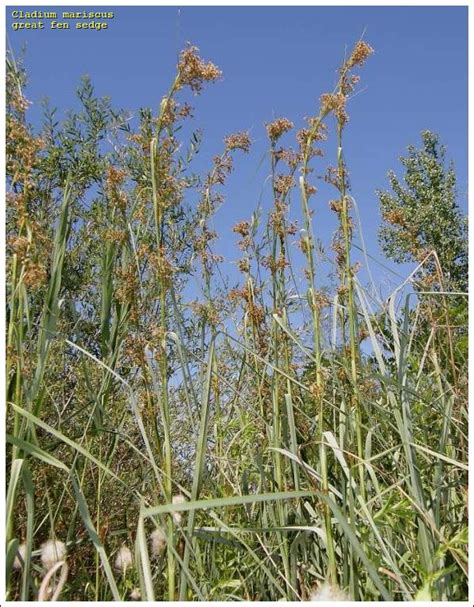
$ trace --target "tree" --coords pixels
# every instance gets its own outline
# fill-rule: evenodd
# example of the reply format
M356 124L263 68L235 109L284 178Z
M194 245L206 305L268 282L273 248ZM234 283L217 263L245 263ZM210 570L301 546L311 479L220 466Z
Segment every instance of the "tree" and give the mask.
M392 192L376 191L380 201L383 222L379 232L379 239L384 252L390 258L399 263L406 262L422 262L430 252L435 251L440 262L443 274L443 290L467 290L468 255L467 246L467 218L462 215L457 202L456 175L452 162L447 167L445 147L440 143L438 134L423 130L421 134L423 146L419 149L408 145L408 156L399 158L405 168L404 185L398 180L394 172L390 171L388 175ZM431 256L423 266L423 275L428 281L437 279L435 257Z

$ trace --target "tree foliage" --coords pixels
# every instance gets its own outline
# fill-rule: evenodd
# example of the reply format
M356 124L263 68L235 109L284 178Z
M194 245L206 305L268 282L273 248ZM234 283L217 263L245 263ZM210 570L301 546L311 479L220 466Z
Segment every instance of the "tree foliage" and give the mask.
M434 257L429 255L433 250L437 254L443 273L444 288L454 290L467 290L467 222L458 205L456 186L456 176L453 164L447 164L445 147L440 143L439 135L426 130L421 133L422 147L418 149L412 145L408 146L408 156L399 158L406 172L402 183L392 170L388 175L392 192L377 191L380 202L383 222L379 232L379 237L384 253L398 263L427 261L424 264L425 275L433 275L437 272Z

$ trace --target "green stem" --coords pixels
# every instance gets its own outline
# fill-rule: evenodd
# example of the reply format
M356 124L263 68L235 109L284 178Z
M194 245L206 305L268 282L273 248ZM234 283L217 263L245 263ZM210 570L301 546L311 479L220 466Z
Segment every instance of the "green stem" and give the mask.
M351 377L352 382L351 391L351 408L355 413L356 439L357 444L359 483L361 495L365 502L365 492L363 457L362 420L360 405L357 393L357 372L358 352L356 314L354 302L354 294L353 271L351 265L351 245L352 241L348 207L348 198L346 192L346 171L343 157L342 138L343 124L338 120L337 134L338 150L338 173L341 201L341 224L343 233L345 252L345 266L344 271L348 297L347 309L349 328L350 355Z
M165 280L161 275L160 280L160 320L161 340L160 362L161 386L161 409L163 422L164 442L164 461L165 477L164 482L165 498L168 504L172 502L172 453L170 427L170 417L168 391L168 365L166 343L166 332L167 328L166 315L166 297L167 289ZM151 143L151 170L153 201L155 224L157 253L160 265L163 260L163 207L159 198L159 187L156 170L158 166L157 151L159 132L158 137L153 139ZM175 601L175 559L173 551L169 548L167 552L168 586L168 600ZM174 546L174 532L173 519L169 517L167 525L167 541L169 547Z
M308 203L308 192L305 177L308 172L308 165L312 143L324 115L322 114L317 118L307 141L302 166L302 174L300 178L300 186L304 224L306 235L304 246L304 251L306 258L306 272L308 283L307 297L312 316L313 338L313 346L316 370L316 407L319 403L318 442L320 446L320 466L322 481L322 489L324 493L328 494L329 489L326 446L324 442L324 391L322 373L322 361L320 303L316 296L316 273L314 257L314 239L312 221ZM333 584L337 584L337 569L334 542L332 531L331 514L329 506L324 502L323 507L323 513L327 542L328 570L328 577Z

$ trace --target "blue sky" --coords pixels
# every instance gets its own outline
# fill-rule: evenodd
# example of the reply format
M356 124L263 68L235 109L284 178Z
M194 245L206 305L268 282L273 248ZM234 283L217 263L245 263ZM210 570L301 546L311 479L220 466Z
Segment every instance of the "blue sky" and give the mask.
M203 128L204 142L195 167L206 170L213 155L221 150L225 134L248 129L255 143L249 156L240 156L226 190L226 201L216 217L216 227L224 237L217 248L226 257L225 268L232 270L232 262L238 258L237 239L230 229L236 221L248 218L261 194L265 209L272 205L269 188L264 186L269 164L262 162L267 148L264 123L282 115L293 120L298 128L303 127L303 118L317 112L319 95L333 88L338 64L363 31L376 52L361 72L361 92L349 103L350 122L346 131L345 153L351 174L352 194L359 204L368 251L381 259L376 234L380 219L375 189L387 187L387 170L399 170L398 158L410 143L418 144L422 128L438 132L456 166L461 206L467 209L467 7L149 7L94 7L94 10L111 10L116 14L106 31L11 31L11 10L81 10L85 7L19 7L7 6L7 35L16 53L27 42L26 65L29 75L28 97L33 103L31 117L38 119L40 98L47 96L61 110L75 105L74 93L82 74L90 74L98 94L111 96L115 106L135 110L144 105L156 109L172 78L178 51L188 40L199 47L202 56L215 62L225 73L222 81L206 88L201 96L192 99L195 110L194 128ZM316 233L327 245L335 228L335 220L328 207L329 194L324 189L313 199ZM324 164L335 164L335 143L331 141ZM382 283L389 276L373 267ZM299 199L295 196L295 217L299 216Z

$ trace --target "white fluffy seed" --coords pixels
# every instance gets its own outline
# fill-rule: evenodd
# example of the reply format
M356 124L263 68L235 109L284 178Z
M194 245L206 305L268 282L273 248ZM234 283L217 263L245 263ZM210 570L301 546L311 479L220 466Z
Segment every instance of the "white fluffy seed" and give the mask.
M172 501L173 504L180 504L186 502L186 498L182 494L178 494L178 495L173 496ZM176 525L180 525L182 521L182 514L179 512L173 512L172 515L174 521Z
M161 555L164 551L166 547L167 542L167 538L165 533L161 528L157 528L152 532L150 536L151 552L155 558Z
M20 570L23 566L26 556L27 547L26 543L21 543L18 547L16 555L13 564L13 569L18 570Z
M310 597L310 601L316 601L320 602L331 601L335 601L342 602L349 601L349 599L345 593L337 587L325 582L320 586L317 590L313 591Z
M58 562L65 560L66 554L66 547L64 543L58 540L48 540L41 545L41 561L45 569L48 570Z
M131 552L129 548L124 544L120 549L117 554L114 565L116 571L120 572L124 575L128 568L132 567L133 563L133 557Z

